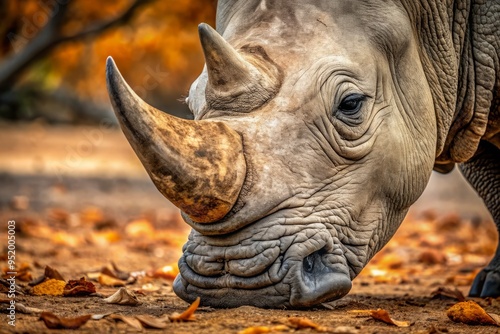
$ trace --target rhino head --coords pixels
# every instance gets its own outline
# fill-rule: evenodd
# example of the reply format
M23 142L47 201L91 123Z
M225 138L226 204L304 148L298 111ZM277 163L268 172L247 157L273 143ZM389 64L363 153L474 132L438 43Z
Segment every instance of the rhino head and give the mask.
M124 81L111 58L107 65L108 88L113 106L125 134L159 191L181 209L184 220L193 228L179 261L180 273L174 283L174 292L188 302L201 297L202 304L220 307L251 305L262 307L305 307L340 298L349 292L352 281L377 251L381 249L396 231L410 206L422 193L433 169L437 142L436 116L430 87L425 75L417 40L406 10L393 2L355 1L219 1L217 31L205 24L198 27L207 66L191 87L187 101L195 120L183 120L160 111L142 101Z

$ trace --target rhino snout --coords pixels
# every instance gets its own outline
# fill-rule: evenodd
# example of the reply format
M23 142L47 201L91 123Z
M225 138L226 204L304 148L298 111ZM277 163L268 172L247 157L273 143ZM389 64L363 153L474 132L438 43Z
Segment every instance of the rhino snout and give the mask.
M296 308L307 307L328 301L340 298L348 293L351 287L351 280L341 247L332 242L332 238L326 230L320 230L311 238L296 241L293 237L284 237L279 240L271 240L248 242L225 247L210 245L210 238L194 232L185 246L183 255L179 262L180 273L173 284L176 294L187 301L191 301L200 295L202 304L218 307L235 307L246 305L269 308L286 306Z

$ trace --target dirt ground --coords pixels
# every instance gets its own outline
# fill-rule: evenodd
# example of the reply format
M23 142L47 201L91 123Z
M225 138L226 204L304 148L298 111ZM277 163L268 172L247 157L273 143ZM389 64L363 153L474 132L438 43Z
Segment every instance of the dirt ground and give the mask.
M16 295L16 303L63 317L75 317L85 315L109 315L99 320L90 320L76 330L47 328L37 312L17 309L15 327L7 323L8 290L0 290L0 333L218 333L239 333L250 327L261 326L253 332L344 333L500 333L496 326L474 326L452 322L447 315L447 310L458 302L457 298L437 292L439 288L458 289L466 296L474 275L490 260L497 244L497 232L480 201L468 192L463 182L454 176L448 179L434 176L428 190L407 217L391 242L380 252L354 281L352 291L343 299L308 310L267 310L246 306L234 309L216 309L201 307L195 312L195 321L183 322L164 321L165 329L137 328L116 319L116 314L131 318L141 314L158 318L182 312L189 306L172 292L171 285L182 246L189 232L174 208L154 188L120 132L103 126L99 128L54 128L41 125L16 126L0 124L0 265L7 278L7 221L15 220L17 284L22 288ZM97 295L74 297L35 295L27 283L43 274L46 265L56 269L66 281L85 277L96 285ZM131 306L104 303L103 298L111 295L120 288L106 286L107 281L96 278L105 266L119 276L136 277L124 286L135 294L141 304ZM408 328L389 325L359 311L385 309L394 320L409 322ZM500 315L500 299L474 299L488 312ZM323 327L298 329L292 320L297 317L306 318ZM113 271L113 262L120 271Z

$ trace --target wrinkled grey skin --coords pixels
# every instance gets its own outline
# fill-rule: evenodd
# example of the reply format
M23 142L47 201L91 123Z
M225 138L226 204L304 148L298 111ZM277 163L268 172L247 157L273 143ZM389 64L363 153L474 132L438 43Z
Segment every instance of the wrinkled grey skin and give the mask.
M246 163L246 175L242 190L231 212L217 223L203 224L186 219L193 229L179 262L180 274L174 282L174 292L189 302L200 296L203 304L220 307L251 305L263 307L307 307L342 297L350 290L352 280L395 233L410 206L422 193L434 168L445 173L457 163L485 201L496 222L500 224L500 131L498 86L500 1L430 1L336 0L296 1L262 0L226 1L218 3L217 30L240 54L268 59L280 72L278 89L266 93L247 91L245 98L216 99L207 87L207 67L191 87L188 102L196 120L222 121L241 135ZM470 294L483 296L500 294L500 254L478 277ZM343 102L354 94L363 97L356 112L345 111Z

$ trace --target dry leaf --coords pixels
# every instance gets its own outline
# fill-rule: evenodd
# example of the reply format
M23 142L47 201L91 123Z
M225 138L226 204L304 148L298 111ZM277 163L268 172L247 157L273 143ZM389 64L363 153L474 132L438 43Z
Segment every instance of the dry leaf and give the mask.
M270 327L266 326L259 326L249 327L238 332L238 334L257 334L281 332L286 332L291 330L291 328L285 325L278 325Z
M327 327L317 324L311 320L307 318L303 317L290 317L292 318L288 318L288 321L294 328L299 329L305 329L310 328L320 332L325 332L329 330Z
M0 278L0 287L1 285L2 289L7 289L3 292L8 292L12 287L11 282L6 280L7 279ZM17 284L14 284L14 287L17 294L24 295L25 293L25 289L21 286Z
M357 317L370 317L373 311L374 312L377 310L373 310L369 309L367 310L351 310L347 311L347 313L355 315Z
M339 326L331 330L332 333L345 334L355 334L359 333L359 330L353 327L345 326Z
M499 326L499 323L479 305L473 301L464 301L456 304L451 307L447 310L447 314L448 318L454 322L467 324L470 325L494 325ZM496 319L499 316L494 315Z
M80 214L80 219L85 223L91 224L95 224L104 220L104 215L101 209L100 209L96 207L86 207Z
M46 278L44 274L42 274L42 275L34 279L27 284L30 286L34 286L40 284L45 281Z
M102 267L100 273L117 279L120 279L115 272L110 269L109 268L105 266L106 267ZM128 276L127 277L128 279Z
M431 292L431 296L433 299L438 298L448 298L455 299L461 302L466 300L465 299L465 298L461 291L456 288L453 290L450 289L445 287L439 287L439 288Z
M99 283L104 286L117 287L121 287L125 286L125 281L115 278L105 274L100 274L98 280Z
M86 273L87 278L90 280L94 281L98 281L101 274L100 272L88 272L90 273Z
M452 284L458 286L470 286L474 280L476 275L475 272L463 275L459 274L451 276L446 278L446 283Z
M118 268L116 264L113 262L111 262L115 276L120 279L125 281L129 279L131 275L130 273L122 270Z
M497 325L500 325L500 315L499 315L492 313L488 313L489 316L495 321Z
M15 270L12 270L8 267L4 267L2 271L3 271L2 276L4 278L9 278L13 275L11 274L7 274L7 272L16 272L15 276L16 280L27 282L31 281L33 278L31 272L30 273L31 268L29 264L27 263L21 263L20 266L16 267Z
M61 318L50 312L43 312L40 316L39 320L43 320L47 328L52 329L77 329L84 325L91 317L91 315L86 315L73 318Z
M285 325L277 325L270 328L272 329L270 330L280 332L281 330L281 332L285 331L289 331L292 329L289 326Z
M408 327L410 326L410 322L406 321L399 321L392 319L387 311L382 309L377 309L379 310L373 311L372 310L371 317L375 319L383 322L387 324L394 325L398 327Z
M398 269L402 267L408 259L405 259L400 255L396 253L389 253L385 255L384 255L381 260L377 263L377 266L389 269Z
M66 285L64 288L63 295L67 297L74 296L84 296L89 295L93 293L96 293L96 289L93 283L92 283L88 281L83 277L79 279L81 280L70 280Z
M272 329L271 327L263 326L255 326L253 327L249 327L242 330L237 333L240 334L258 334L269 333L273 330Z
M108 267L104 267L102 268L100 273L122 281L126 284L132 284L136 282L138 278L139 277L144 276L144 272L132 272L134 273L126 272L121 270L112 262L113 269L109 269Z
M179 314L176 312L169 316L170 321L175 322L190 321L194 321L195 319L194 313L198 307L200 303L200 297L197 297L196 299L183 313Z
M35 295L48 295L59 296L63 295L64 287L66 286L66 282L59 280L54 279L50 279L33 287L32 292Z
M58 280L65 281L65 280L61 274L55 269L47 265L45 268L44 275L46 278L50 279L54 279Z
M164 267L158 269L148 276L150 276L154 278L163 278L169 280L174 280L179 272L179 271L178 267L176 263L173 264L164 266Z
M112 304L125 305L134 306L140 304L140 303L135 295L127 290L126 288L122 287L115 293L107 298L103 299L104 302Z
M160 290L161 289L160 287L155 285L151 283L147 283L147 284L142 285L141 290L143 292L156 292Z
M103 247L107 246L112 243L115 243L121 240L121 236L117 231L108 229L107 230L97 231L92 232L90 235L90 240L93 244L98 246Z
M66 223L68 220L69 214L66 210L59 208L49 208L47 211L47 217L49 221L59 223Z
M133 238L136 237L142 237L147 238L154 239L155 233L155 229L152 224L148 221L144 219L139 219L141 220L136 220L129 223L125 226L125 232L128 236Z
M95 314L91 316L91 319L94 320L100 320L112 314L111 312L109 313L99 314Z
M61 245L74 248L78 247L85 243L85 241L83 237L79 235L72 234L64 231L56 231L58 232L53 232L49 237L52 243L59 245Z
M139 320L144 327L158 329L165 329L168 325L160 319L147 315L137 315L135 319Z
M108 317L115 320L119 320L123 322L137 330L141 330L144 328L143 327L140 321L134 317L130 317L119 314L112 314Z
M421 252L417 259L418 262L427 265L431 265L446 264L447 260L446 255L445 256L442 252L435 250L428 250Z
M29 307L28 307L21 303L16 303L15 305L16 311L19 311L20 313L29 314L36 314L44 312L43 310L37 308Z

